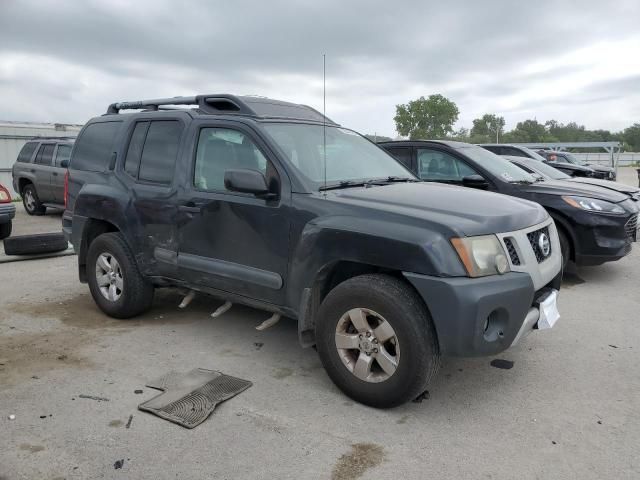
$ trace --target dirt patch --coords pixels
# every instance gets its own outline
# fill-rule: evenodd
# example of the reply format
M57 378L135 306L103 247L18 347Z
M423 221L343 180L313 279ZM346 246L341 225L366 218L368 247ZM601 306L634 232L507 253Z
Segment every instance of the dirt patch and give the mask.
M351 452L343 455L339 458L332 472L332 480L349 480L356 479L362 476L368 469L375 468L383 462L385 455L383 447L379 445L370 443L359 443L351 446Z
M292 375L293 374L293 370L285 367L286 368L279 368L275 370L272 374L272 377L278 379L283 379Z
M109 427L113 427L115 428L119 427L123 425L123 422L120 420L112 420L109 424L108 423Z

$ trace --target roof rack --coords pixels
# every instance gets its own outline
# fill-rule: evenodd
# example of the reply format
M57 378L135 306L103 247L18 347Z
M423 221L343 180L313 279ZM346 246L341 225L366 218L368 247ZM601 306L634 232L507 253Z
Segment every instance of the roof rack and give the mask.
M198 108L204 114L235 114L266 118L281 118L307 120L318 122L325 121L330 124L337 125L336 123L325 117L318 111L308 106L271 99L265 97L247 96L238 96L227 94L212 94L183 97L177 97L114 103L109 105L106 114L117 114L123 110L142 110L151 111L166 110L166 106L192 105Z

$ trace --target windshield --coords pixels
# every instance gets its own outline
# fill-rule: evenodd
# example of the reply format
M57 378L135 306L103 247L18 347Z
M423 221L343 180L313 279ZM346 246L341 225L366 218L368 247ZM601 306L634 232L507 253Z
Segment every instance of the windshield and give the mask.
M546 158L541 155L535 151L526 147L520 147L523 151L526 151L530 156L532 158L539 161L546 161Z
M500 156L493 153L481 147L473 145L466 145L462 147L457 147L457 150L466 155L480 166L502 180L507 182L516 183L520 182L531 183L535 182L535 178L520 168Z
M327 185L357 180L380 179L391 177L416 179L414 175L388 154L355 132L340 127L326 126L326 179ZM324 185L324 171L325 145L322 125L279 123L264 124L265 129L287 157L290 162L316 189Z
M561 156L559 155L557 160L561 161L565 158L568 163L574 164L581 165L582 163L575 157L571 154L567 152L562 152Z
M533 160L519 158L517 163L521 163L525 166L541 174L546 177L556 180L563 180L571 178L571 177L551 166L547 164Z

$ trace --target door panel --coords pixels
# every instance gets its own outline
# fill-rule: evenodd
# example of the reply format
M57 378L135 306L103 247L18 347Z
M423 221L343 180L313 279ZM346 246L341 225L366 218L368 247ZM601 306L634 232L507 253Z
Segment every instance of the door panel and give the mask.
M45 203L54 201L51 181L52 183L52 173L54 170L52 163L53 153L55 148L55 144L43 144L41 145L31 166L32 171L35 175L35 186L38 197L40 201Z
M67 145L58 145L55 152L54 157L53 167L51 175L51 192L54 203L64 204L64 179L66 171L66 168L61 167L61 162L65 160L69 161L71 150L71 146Z
M274 191L280 191L281 182L270 158L264 154L259 142L250 131L237 127L231 128L221 124L207 124L197 131L197 150L194 158L193 173L189 181L189 188L179 200L179 241L178 264L181 276L202 285L274 303L281 303L284 299L282 287L286 278L289 238L289 217L286 206L282 201L282 192L277 199L258 198L253 195L227 191L224 185L224 172L229 169L246 168L261 171Z

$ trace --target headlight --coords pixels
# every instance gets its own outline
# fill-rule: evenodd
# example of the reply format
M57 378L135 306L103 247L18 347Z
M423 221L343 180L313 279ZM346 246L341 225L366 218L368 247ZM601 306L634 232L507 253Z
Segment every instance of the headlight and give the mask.
M456 238L451 239L452 244L470 277L478 277L505 273L509 271L509 264L504 250L498 239L495 235L487 235L483 236Z
M616 214L618 215L626 213L624 209L618 205L607 201L592 199L592 198L576 196L562 196L562 199L568 204L576 208L592 212L611 214Z

